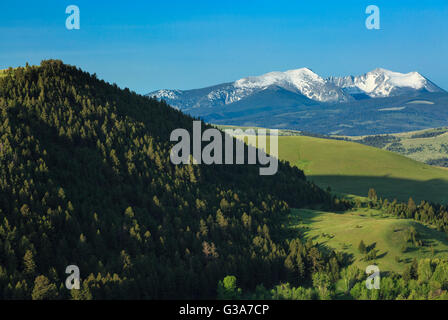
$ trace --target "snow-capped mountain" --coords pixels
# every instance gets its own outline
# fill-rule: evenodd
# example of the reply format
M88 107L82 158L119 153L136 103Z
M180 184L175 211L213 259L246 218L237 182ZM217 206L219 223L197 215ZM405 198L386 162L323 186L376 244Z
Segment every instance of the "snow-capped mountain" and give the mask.
M272 128L286 128L318 133L345 135L362 135L409 131L442 126L448 126L448 93L417 72L400 73L378 68L363 75L357 76L335 77L323 78L307 68L302 68L283 72L272 72L259 76L248 77L232 82L195 90L161 90L150 93L148 96L164 99L167 103L195 117L199 117L208 123L243 126L256 126Z
M333 77L328 78L327 81L341 88L346 92L350 94L358 94L363 93L372 98L398 96L417 91L436 92L442 92L444 91L426 78L417 72L403 73L395 72L380 68L378 68L363 75L359 76Z
M417 72L412 72L404 74L379 68L360 76L332 77L325 79L307 68L302 68L283 72L272 72L259 76L252 76L240 79L234 82L222 84L200 89L188 90L159 90L148 94L148 96L166 100L170 105L185 111L198 108L207 108L224 106L255 97L266 90L279 89L279 92L286 92L289 100L293 99L292 94L296 97L298 102L303 103L305 99L319 103L344 103L360 99L371 98L380 98L405 95L411 95L421 92L444 92L440 88ZM275 97L271 94L272 103L275 104ZM282 105L281 101L277 101L277 105Z
M184 91L178 90L159 90L148 94L148 96L155 97L159 99L163 99L173 106L185 110L201 107L211 107L231 104L270 88L276 87L293 93L304 98L324 103L333 103L351 101L352 97L334 84L326 80L307 68L302 68L283 72L272 72L259 76L253 76L240 79L232 83L227 83L201 89L188 90Z
M264 90L272 86L277 86L287 90L301 94L310 99L321 102L341 102L351 100L340 88L325 80L314 72L307 68L300 68L302 69L291 70L284 72L271 72L260 76L243 78L233 83L234 87L248 93L259 90Z

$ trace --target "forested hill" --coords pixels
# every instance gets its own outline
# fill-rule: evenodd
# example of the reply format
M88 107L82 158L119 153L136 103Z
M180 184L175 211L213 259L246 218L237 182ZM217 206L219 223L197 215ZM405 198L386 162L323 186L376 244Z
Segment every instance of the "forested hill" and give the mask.
M94 76L56 60L42 62L40 66L9 69L0 80L0 298L46 299L53 298L215 298L217 282L228 274L236 274L243 288L251 288L260 283L269 286L284 280L307 283L314 272L339 268L335 258L322 253L311 243L291 245L280 237L282 218L288 211L288 206L300 207L312 203L330 203L329 195L306 181L302 172L282 162L275 176L260 176L257 166L204 166L196 165L173 166L169 159L171 131L176 128L191 128L193 119L166 105L99 80ZM72 264L79 266L82 280L82 291L65 289L66 267Z

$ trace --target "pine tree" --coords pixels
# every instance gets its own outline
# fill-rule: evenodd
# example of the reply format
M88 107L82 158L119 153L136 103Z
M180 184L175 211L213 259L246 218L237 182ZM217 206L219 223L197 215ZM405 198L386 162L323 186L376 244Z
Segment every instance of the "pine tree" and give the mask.
M34 257L32 251L27 249L23 258L24 268L24 273L29 276L33 276L36 270L36 266L34 261Z
M407 207L408 209L408 211L411 215L412 216L417 209L417 207L413 199L412 198L411 196L408 201Z
M358 246L358 250L361 254L365 254L367 252L367 248L364 242L362 241L364 240L361 240Z
M58 293L56 285L52 283L50 283L49 279L43 275L39 275L41 276L36 277L34 282L34 286L32 291L32 295L31 295L33 300L52 300L57 298L58 297Z
M368 198L373 201L376 202L378 199L378 197L375 189L371 188L370 188L368 192Z

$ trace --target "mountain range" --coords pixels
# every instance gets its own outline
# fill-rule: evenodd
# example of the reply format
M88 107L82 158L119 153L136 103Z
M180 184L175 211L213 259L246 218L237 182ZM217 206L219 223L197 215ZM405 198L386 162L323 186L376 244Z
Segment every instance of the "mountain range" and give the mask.
M447 124L448 106L448 94L442 89L418 72L401 73L379 68L359 76L331 77L323 78L306 67L282 72L272 72L259 76L251 76L229 83L225 83L199 89L187 90L160 90L149 93L148 96L163 100L184 112L201 118L208 122L222 124L267 126L273 128L284 128L305 130L317 133L354 135L361 134L389 133L423 129Z

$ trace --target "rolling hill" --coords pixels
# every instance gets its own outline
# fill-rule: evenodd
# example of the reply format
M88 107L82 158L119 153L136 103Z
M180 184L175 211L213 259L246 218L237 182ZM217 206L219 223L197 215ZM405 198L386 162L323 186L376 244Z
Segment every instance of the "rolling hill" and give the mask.
M322 187L329 186L335 191L366 196L369 188L374 188L380 196L391 199L396 198L405 202L411 196L417 201L426 200L443 203L448 203L448 171L415 161L395 153L371 147L349 142L297 136L290 137L279 137L279 157L302 169L308 177Z
M347 253L352 257L354 264L363 270L370 264L377 264L382 272L389 271L402 272L414 259L431 258L445 258L448 254L448 240L446 234L412 220L398 218L386 215L379 210L360 209L341 213L324 212L313 210L303 209L293 211L290 218L291 227L304 233L305 237L309 238L325 246ZM374 261L364 261L364 255L359 252L358 247L361 240L365 243L368 248L378 250L377 257ZM412 227L416 230L418 239L425 244L417 247L407 240L407 233Z
M323 188L330 186L333 191L344 193L366 196L369 188L373 188L378 192L379 196L393 200L395 198L402 201L406 201L411 197L417 201L425 200L443 203L448 203L448 170L442 169L419 162L393 152L387 151L353 142L294 135L295 136L279 136L279 158L290 162L290 164L296 166L305 172L306 176Z

